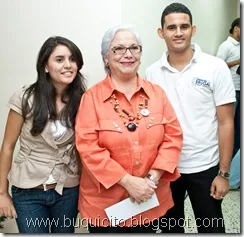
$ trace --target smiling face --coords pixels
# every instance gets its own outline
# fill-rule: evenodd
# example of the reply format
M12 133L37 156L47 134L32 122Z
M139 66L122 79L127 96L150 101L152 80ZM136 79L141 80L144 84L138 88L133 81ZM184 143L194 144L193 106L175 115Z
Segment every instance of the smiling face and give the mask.
M51 78L52 82L56 89L61 87L64 88L66 87L73 81L77 74L78 68L77 64L68 47L63 45L58 45L50 56L48 60L45 68L45 72L49 74Z
M193 35L194 35L196 30L195 26L192 26L191 24L189 15L184 13L172 13L170 14L165 16L165 22L163 28L159 28L158 31L159 36L165 40L169 52L183 52L191 48L191 39Z
M139 44L136 37L132 32L125 30L121 30L116 33L110 45L108 53L106 57L105 58L105 63L108 64L110 71L112 76L117 77L129 76L134 77L136 74L138 70L140 64L141 52ZM122 52L124 47L130 49L127 49L124 53L120 53Z

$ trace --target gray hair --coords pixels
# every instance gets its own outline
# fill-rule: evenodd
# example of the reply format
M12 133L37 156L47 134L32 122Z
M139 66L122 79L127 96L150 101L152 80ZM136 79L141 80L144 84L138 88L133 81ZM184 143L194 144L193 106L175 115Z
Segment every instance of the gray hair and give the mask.
M105 72L108 73L110 72L109 67L110 66L106 65L105 58L109 50L110 45L112 41L114 38L115 34L119 31L125 30L130 32L134 34L140 46L141 45L142 47L142 42L140 36L131 25L121 24L122 25L118 25L111 28L106 31L102 39L101 48L101 53L104 65Z

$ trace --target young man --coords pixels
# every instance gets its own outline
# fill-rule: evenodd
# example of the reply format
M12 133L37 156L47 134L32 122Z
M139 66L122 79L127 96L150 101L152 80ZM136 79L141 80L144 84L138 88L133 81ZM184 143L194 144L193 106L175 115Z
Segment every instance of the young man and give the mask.
M178 167L182 176L171 184L171 188L175 206L171 209L167 213L160 222L168 225L168 232L175 233L184 233L184 224L193 225L193 219L188 223L184 223L184 199L186 191L189 195L194 212L197 226L199 233L224 233L225 229L221 207L222 198L227 194L229 187L229 173L233 147L233 102L235 102L235 92L230 72L225 62L218 58L202 52L199 46L195 44L191 44L191 38L195 33L196 27L192 25L192 15L188 8L182 4L178 3L173 3L166 7L162 14L161 23L161 28L158 29L158 33L161 38L165 40L168 50L163 55L160 60L151 65L146 71L146 76L147 80L158 84L164 89L172 104L182 127L184 140L180 161Z

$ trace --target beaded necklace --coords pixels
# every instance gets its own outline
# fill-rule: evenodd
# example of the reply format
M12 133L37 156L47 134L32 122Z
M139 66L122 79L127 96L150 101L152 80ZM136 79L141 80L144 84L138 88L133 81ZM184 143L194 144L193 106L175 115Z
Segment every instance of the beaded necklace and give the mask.
M139 124L140 119L141 121L142 116L145 117L147 117L150 113L150 111L148 109L148 99L144 97L146 96L140 95L141 100L142 99L144 99L144 103L143 101L140 102L138 106L138 110L136 114L136 116L134 116L126 110L121 108L120 107L119 102L115 94L112 94L111 97L110 103L113 104L115 112L119 114L119 118L120 116L123 120L124 125L125 125L130 132L131 132L135 131ZM120 111L121 109L121 113Z

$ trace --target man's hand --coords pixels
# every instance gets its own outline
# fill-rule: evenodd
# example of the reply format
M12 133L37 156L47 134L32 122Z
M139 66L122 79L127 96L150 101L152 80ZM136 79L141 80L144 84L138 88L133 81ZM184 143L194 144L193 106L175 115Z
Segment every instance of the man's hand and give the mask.
M210 190L210 196L218 200L223 198L228 193L229 189L229 180L226 179L218 175L217 175L213 181Z

